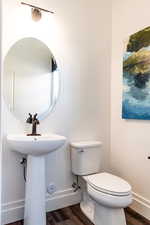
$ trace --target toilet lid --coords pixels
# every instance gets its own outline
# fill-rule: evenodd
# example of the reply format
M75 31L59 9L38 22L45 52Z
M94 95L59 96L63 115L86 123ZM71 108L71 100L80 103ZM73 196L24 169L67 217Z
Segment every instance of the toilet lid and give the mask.
M131 192L131 186L126 181L121 178L111 174L107 173L101 173L97 174L86 176L86 179L87 183L95 189L101 192L107 193L112 195L121 196L125 196L130 194Z

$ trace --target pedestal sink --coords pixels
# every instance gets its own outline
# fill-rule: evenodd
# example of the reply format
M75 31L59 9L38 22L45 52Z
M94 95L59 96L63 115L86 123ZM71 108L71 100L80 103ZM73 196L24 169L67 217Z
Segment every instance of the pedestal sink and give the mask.
M46 225L46 215L45 198L46 194L45 179L45 155L60 148L65 142L66 138L63 136L56 135L50 134L52 135L33 136L19 135L9 135L7 136L7 140L11 150L14 151L24 154L27 154L27 176L26 187L25 202L24 225Z

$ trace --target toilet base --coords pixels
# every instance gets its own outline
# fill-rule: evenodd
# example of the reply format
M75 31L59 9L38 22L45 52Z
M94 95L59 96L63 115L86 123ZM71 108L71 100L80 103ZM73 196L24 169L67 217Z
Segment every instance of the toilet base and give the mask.
M95 203L94 218L94 224L97 225L126 225L126 221L125 217L124 210L123 208L119 209L121 208L111 208L105 207L99 204L98 205L95 201L94 205Z
M87 217L90 221L96 225L126 225L126 221L124 211L124 209L112 208L108 208L100 205L95 202L95 203L92 201L83 201L80 203L80 207L82 211Z
M90 202L91 201L86 202L82 201L80 204L80 207L82 211L90 221L94 223L94 205L92 201Z

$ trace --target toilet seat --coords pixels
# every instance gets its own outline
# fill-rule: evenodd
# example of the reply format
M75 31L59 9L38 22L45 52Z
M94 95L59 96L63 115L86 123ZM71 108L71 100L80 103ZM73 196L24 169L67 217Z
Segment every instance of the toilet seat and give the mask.
M111 174L107 173L100 173L91 175L87 176L84 176L84 178L91 187L96 190L103 193L115 196L126 196L131 195L131 186L126 181L121 178Z
M119 196L114 195L102 192L95 189L90 185L88 183L87 187L87 191L89 195L96 203L104 206L110 208L110 207L113 208L124 208L128 206L128 205L132 203L132 194L130 193L129 195Z

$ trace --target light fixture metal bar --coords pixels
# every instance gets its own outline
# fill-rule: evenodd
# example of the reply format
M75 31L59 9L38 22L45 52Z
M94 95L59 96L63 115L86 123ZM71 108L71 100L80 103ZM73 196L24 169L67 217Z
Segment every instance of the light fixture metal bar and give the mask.
M20 3L23 5L29 6L29 7L38 9L42 11L43 11L54 14L54 12L52 11L47 10L34 5L33 5L23 2Z

